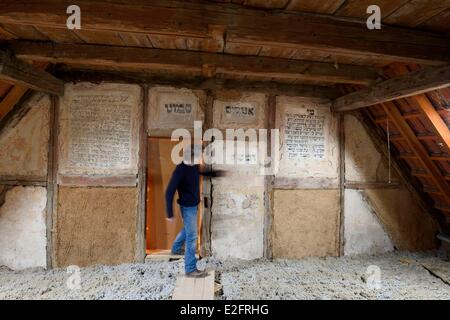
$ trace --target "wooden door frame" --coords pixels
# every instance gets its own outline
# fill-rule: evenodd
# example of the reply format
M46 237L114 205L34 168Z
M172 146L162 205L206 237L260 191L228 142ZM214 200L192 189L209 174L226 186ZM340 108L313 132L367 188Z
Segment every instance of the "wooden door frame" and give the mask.
M200 216L198 220L197 230L198 236L198 243L197 248L200 256L204 257L210 255L204 253L204 243L205 239L209 244L210 242L210 234L206 233L206 239L205 238L204 227L205 219L208 224L211 220L205 218L205 212L209 211L211 202L211 192L205 192L210 184L210 177L200 177L200 202L198 208ZM148 208L147 203L148 199L148 195L147 191L149 186L148 185L148 163L150 155L149 150L150 139L171 140L171 137L150 135L146 134L145 139L145 148L146 152L145 167L146 168L145 175L145 180L143 183L145 191L144 204L143 204L145 208L144 213L145 214L144 221L144 252L146 256L147 252L147 234L148 219L147 221ZM208 207L205 207L203 202L205 198L208 199ZM140 194L143 194L142 190Z

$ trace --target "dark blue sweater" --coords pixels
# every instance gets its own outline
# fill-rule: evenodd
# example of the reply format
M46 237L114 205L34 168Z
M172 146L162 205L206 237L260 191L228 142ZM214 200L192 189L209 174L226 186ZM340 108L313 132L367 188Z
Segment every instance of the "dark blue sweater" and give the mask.
M208 175L210 174L201 173L199 169L199 165L195 165L191 166L187 165L182 162L176 168L173 173L165 194L166 204L166 210L168 218L173 218L173 198L176 191L178 191L178 195L179 197L177 201L179 205L189 207L198 205L200 203L199 182L199 178L200 174L204 175Z

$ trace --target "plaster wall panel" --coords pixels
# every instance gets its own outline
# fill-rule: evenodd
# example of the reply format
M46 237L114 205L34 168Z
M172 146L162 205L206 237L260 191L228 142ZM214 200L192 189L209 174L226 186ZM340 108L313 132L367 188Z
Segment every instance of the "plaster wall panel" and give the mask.
M116 264L134 262L136 245L138 194L138 188L82 188L60 187L58 198L58 211L55 223L56 227L55 241L57 266L62 267L70 265L84 266L98 264Z
M275 258L298 259L309 257L337 256L339 252L339 213L340 209L339 202L339 190L274 190L274 197L273 243L273 253Z
M30 98L20 113L16 115L8 125L3 130L0 135L0 176L19 177L29 177L46 179L47 171L49 134L50 100L49 96L43 94L37 93Z
M386 252L393 251L394 247L391 240L383 226L380 222L375 212L372 210L371 205L363 191L347 189L345 192L345 200L344 235L345 240L344 245L344 255L367 254L378 254Z
M0 266L4 265L14 270L18 270L35 267L46 267L46 214L47 192L46 188L42 187L0 187Z

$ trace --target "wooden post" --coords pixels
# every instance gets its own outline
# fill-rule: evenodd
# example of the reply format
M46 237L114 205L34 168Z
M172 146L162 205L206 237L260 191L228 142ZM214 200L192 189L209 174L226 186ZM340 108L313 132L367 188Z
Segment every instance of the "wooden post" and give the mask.
M202 193L203 197L207 199L207 204L203 203L203 213L201 231L201 245L200 254L202 257L211 256L212 252L211 245L211 224L212 206L213 200L212 195L213 187L212 182L210 177L203 177L203 188ZM207 100L205 108L205 119L204 130L212 128L213 124L213 109L214 95L210 90L207 94ZM207 165L205 169L210 170L212 169L212 165Z
M146 213L147 205L146 207L147 193L147 171L148 149L146 124L147 122L148 94L148 86L144 85L141 87L143 91L141 100L142 106L140 113L140 133L139 137L140 141L139 156L138 183L139 195L139 199L136 235L136 240L137 244L136 249L136 254L135 258L137 262L145 263L146 249Z
M48 161L47 178L47 182L46 186L47 192L46 219L46 236L47 246L46 250L47 262L47 268L52 268L53 264L52 256L53 250L53 241L52 237L53 223L53 206L55 189L54 186L54 170L55 172L54 159L55 161L54 154L55 150L54 146L56 142L55 132L57 123L56 118L56 106L57 102L55 97L51 96L50 116L49 127Z
M57 248L56 243L56 236L58 204L58 181L57 183L58 167L59 123L60 101L58 96L52 96L53 120L51 134L52 141L50 146L51 148L51 171L48 172L49 179L52 182L49 181L47 188L51 188L51 207L48 207L47 234L49 247L47 249L47 255L50 262L49 267L53 268L58 266L56 252Z
M340 197L340 204L339 227L339 256L344 256L345 237L344 235L345 227L344 223L345 215L345 118L344 114L338 114L339 140L339 175L340 183L339 181Z
M264 232L263 238L264 240L264 257L269 260L273 258L273 195L274 175L270 175L265 177L265 199ZM271 129L275 129L276 107L276 95L270 95L268 98L268 110L267 114L266 127L268 131L268 142L267 149L271 151L272 147L271 139L272 139ZM271 158L274 156L272 152L269 153ZM273 164L274 159L272 159Z

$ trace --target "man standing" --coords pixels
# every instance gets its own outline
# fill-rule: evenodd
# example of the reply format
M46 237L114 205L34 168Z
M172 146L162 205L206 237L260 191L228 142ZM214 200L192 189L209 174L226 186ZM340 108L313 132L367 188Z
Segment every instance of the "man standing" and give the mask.
M197 235L197 217L198 205L200 202L200 192L199 187L200 175L206 176L217 177L223 175L221 171L207 172L201 172L198 164L193 164L192 158L194 154L188 152L192 159L186 160L177 165L173 173L165 194L166 202L167 220L173 222L173 198L176 191L178 192L178 203L180 207L184 226L176 237L172 247L172 254L182 254L182 247L185 243L185 272L187 277L194 277L199 278L207 276L207 272L198 270L197 267L196 251Z

